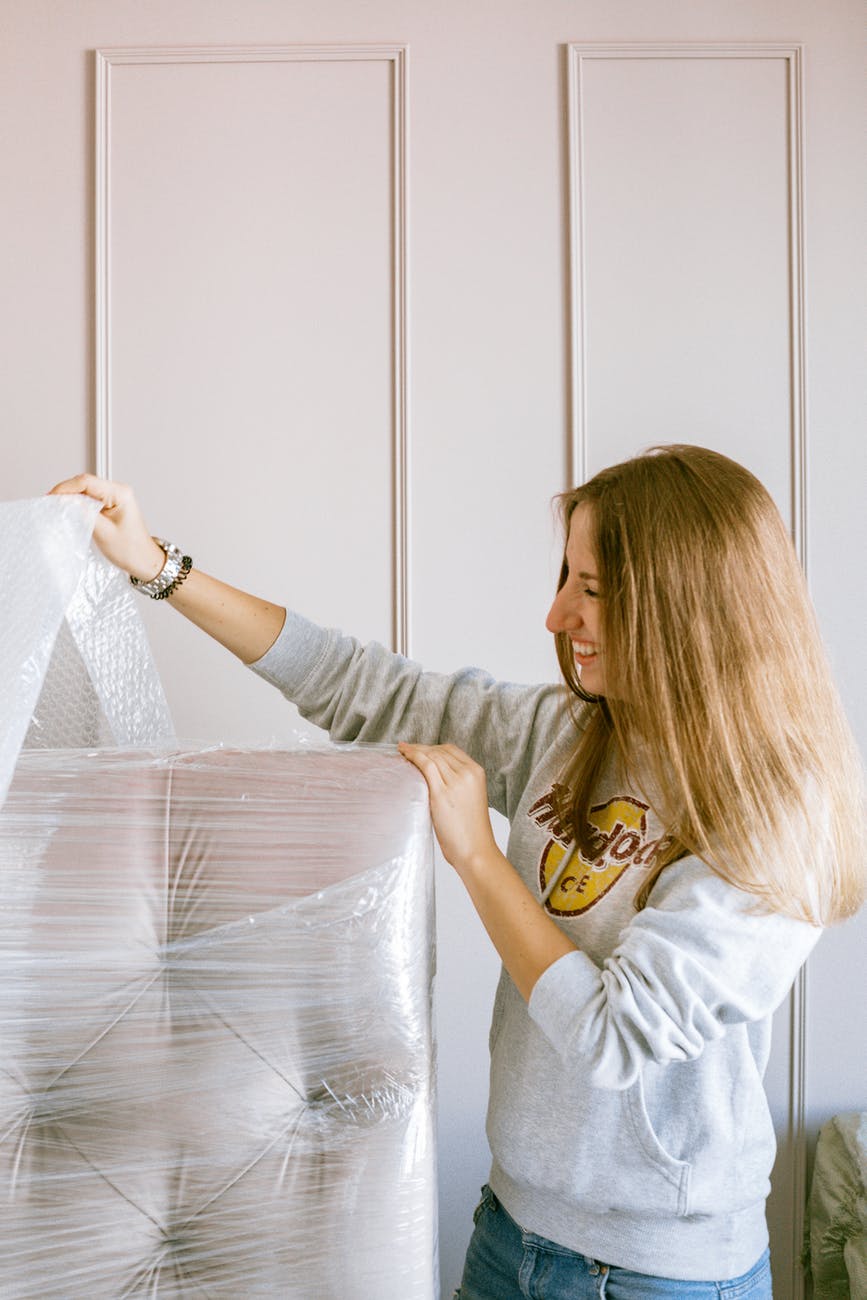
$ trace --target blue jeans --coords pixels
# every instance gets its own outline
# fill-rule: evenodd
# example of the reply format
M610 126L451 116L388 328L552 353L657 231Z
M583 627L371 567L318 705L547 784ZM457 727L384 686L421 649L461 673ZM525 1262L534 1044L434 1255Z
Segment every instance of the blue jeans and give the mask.
M462 1282L453 1300L650 1300L657 1297L685 1297L689 1300L772 1300L769 1252L765 1251L750 1271L740 1277L722 1281L683 1281L640 1274L600 1262L526 1231L516 1224L487 1185L482 1190L482 1199L475 1213L475 1228L467 1252Z

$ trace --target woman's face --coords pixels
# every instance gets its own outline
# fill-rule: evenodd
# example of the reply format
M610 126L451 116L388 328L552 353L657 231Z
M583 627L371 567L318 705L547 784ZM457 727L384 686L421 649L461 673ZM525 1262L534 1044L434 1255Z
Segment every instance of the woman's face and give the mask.
M546 620L546 627L553 633L565 632L571 641L582 686L593 695L605 695L604 649L601 643L601 594L599 586L597 562L592 547L592 519L590 505L580 503L572 513L565 554L567 573L564 584L557 593Z

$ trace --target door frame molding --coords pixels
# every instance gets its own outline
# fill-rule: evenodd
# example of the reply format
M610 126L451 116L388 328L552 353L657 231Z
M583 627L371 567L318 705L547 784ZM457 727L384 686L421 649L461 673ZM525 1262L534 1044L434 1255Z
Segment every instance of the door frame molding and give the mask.
M589 61L601 59L782 59L786 62L788 125L788 188L787 235L789 251L790 473L789 481L792 536L802 568L809 575L807 527L808 454L807 431L804 208L804 138L803 45L787 43L703 43L635 42L615 43L575 42L567 44L569 247L570 268L569 277L569 485L581 484L587 478L586 329L585 312L586 254L585 241L583 119L584 69ZM805 1284L800 1259L803 1246L807 1196L806 1122L806 1054L807 968L802 966L789 996L790 1044L788 1081L789 1103L785 1137L790 1145L792 1162L791 1245L793 1265L789 1293L793 1300L804 1300Z
M281 46L190 46L105 48L96 50L95 140L95 473L110 479L112 471L111 343L111 183L112 81L114 69L125 66L211 63L338 62L381 61L390 65L391 79L392 250L392 646L398 653L410 654L410 416L409 293L409 50L407 44L301 44Z

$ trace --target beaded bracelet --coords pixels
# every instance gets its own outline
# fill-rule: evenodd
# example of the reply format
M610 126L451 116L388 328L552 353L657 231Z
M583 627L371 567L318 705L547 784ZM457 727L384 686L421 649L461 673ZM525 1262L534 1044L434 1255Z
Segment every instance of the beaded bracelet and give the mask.
M154 599L166 599L181 585L191 570L193 562L191 557L183 554L175 544L155 536L154 540L166 554L166 561L159 573L150 582L144 582L130 575L130 582L137 591Z

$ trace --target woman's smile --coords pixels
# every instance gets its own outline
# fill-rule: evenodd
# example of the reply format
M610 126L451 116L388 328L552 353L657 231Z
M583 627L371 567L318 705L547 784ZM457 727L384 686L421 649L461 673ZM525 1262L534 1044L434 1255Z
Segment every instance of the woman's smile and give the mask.
M594 643L579 641L572 639L573 649L576 660L580 662L594 658L598 652L598 648Z
M554 633L565 633L571 641L574 658L580 674L582 686L591 693L600 695L605 693L603 649L599 639L602 620L601 597L597 561L594 552L594 530L589 506L582 504L576 507L571 518L564 559L565 573L563 583L557 593L546 620L547 629Z

